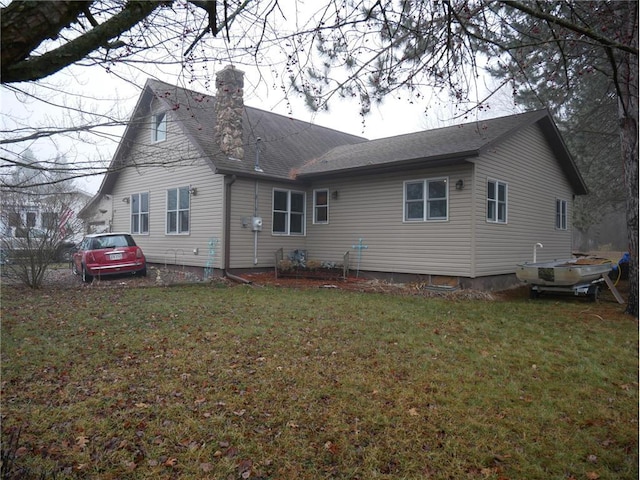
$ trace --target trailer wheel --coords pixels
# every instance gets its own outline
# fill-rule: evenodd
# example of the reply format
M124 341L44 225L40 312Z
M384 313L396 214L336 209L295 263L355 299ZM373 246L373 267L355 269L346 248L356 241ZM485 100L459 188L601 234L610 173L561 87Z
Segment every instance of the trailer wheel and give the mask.
M594 286L590 287L587 295L590 302L596 302L598 298L599 288L598 286Z
M530 287L530 291L529 293L530 299L537 299L539 296L539 292L538 290L533 288L534 287Z

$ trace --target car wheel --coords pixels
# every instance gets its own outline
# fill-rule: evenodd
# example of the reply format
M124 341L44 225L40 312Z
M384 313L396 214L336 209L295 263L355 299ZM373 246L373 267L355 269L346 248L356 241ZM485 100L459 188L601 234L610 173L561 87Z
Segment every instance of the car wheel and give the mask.
M147 270L145 266L143 269L138 272L138 275L144 277L148 276L147 275Z
M59 259L60 262L70 262L72 259L72 251L68 249L64 249L60 254Z
M85 265L82 265L82 278L83 282L88 283L92 282L93 278L93 276L88 273Z

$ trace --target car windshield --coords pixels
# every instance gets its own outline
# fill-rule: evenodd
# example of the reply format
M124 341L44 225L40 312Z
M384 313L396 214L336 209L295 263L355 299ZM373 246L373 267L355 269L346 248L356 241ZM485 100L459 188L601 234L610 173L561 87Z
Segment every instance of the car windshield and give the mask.
M110 236L106 236L95 238L92 240L90 249L92 250L114 248L122 247L135 246L133 239L127 235L112 235Z

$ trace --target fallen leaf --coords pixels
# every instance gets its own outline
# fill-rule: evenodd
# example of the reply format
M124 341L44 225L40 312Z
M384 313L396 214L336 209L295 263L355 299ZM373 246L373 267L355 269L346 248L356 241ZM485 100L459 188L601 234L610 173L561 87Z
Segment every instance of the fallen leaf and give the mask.
M27 454L28 453L28 449L25 447L23 446L16 449L15 453L15 457L21 457Z
M588 472L587 475L586 474L588 480L598 480L600 477L600 475L595 472Z
M170 467L174 467L177 463L177 459L175 458L168 458L164 463L165 466Z
M329 451L330 453L334 455L337 454L338 450L338 449L337 445L330 441L327 441L324 445L325 450Z
M76 439L76 446L80 448L80 449L84 449L87 445L89 442L89 438L83 435L82 436L78 436Z
M412 408L407 412L412 416L418 416L419 414L416 408Z
M250 478L252 470L252 461L249 459L243 459L245 460L241 460L238 464L238 472L241 477L241 478L246 479Z
M238 452L238 449L235 447L229 447L225 452L225 456L229 458L231 458L237 456Z
M212 464L207 462L208 463L201 463L200 466L200 470L206 473L208 473L212 471L213 470L213 466Z

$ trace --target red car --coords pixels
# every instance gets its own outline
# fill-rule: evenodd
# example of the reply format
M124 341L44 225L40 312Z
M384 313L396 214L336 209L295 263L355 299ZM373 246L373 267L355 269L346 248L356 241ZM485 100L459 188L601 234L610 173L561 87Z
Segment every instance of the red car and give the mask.
M96 277L129 273L136 275L146 276L146 260L141 248L137 246L132 236L127 233L102 233L88 235L84 237L72 259L72 272L77 275L81 274L83 281L90 282Z

